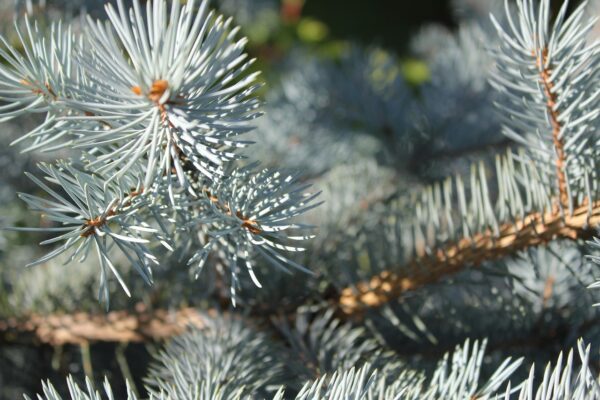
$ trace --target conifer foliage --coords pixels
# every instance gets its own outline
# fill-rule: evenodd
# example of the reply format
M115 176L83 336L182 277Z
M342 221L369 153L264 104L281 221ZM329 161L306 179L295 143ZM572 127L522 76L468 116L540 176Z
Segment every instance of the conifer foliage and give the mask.
M451 0L457 29L425 25L410 43L411 61L380 48L327 42L327 26L302 14L303 1L112 0L102 7L90 0L67 5L51 1L13 3L14 26L0 35L0 121L5 145L0 150L0 165L27 170L25 180L9 174L1 177L0 198L11 204L0 216L0 396L18 393L28 399L223 399L360 399L411 400L472 399L569 400L599 399L600 261L600 41L597 35L599 1L505 0ZM53 346L52 377L27 369L22 375L36 383L20 386L8 379L14 343L42 342ZM97 342L112 343L120 373L94 370ZM69 346L79 346L83 373L65 367ZM143 343L148 362L125 356L129 343ZM256 64L267 68L268 88L263 88ZM291 31L307 43L289 46ZM20 365L36 365L23 354ZM249 54L266 56L260 64ZM43 250L29 243L40 238ZM96 290L99 302L88 300Z
M110 4L106 8L109 24L89 18L79 39L60 24L52 25L48 37L26 18L24 31L18 33L24 54L5 41L2 54L6 60L0 83L3 97L8 103L3 107L0 116L4 122L28 112L46 113L44 123L19 139L32 144L27 150L54 150L67 146L81 151L77 159L60 161L54 166L40 165L44 179L30 178L54 200L22 195L33 211L42 212L45 219L61 225L41 230L61 233L41 244L65 243L32 264L42 263L66 251L70 252L70 260L85 260L92 247L101 268L100 298L108 303L107 277L112 272L128 295L129 290L111 261L109 249L115 246L123 252L146 282L152 282L151 265L159 263L148 247L160 243L169 251L181 244L174 237L182 230L191 236L200 224L204 230L193 245L201 248L189 261L201 268L209 253L224 250L231 273L233 294L237 285L238 263L242 262L255 281L250 256L257 250L279 268L285 269L291 262L278 251L300 251L302 247L287 245L286 241L301 241L309 236L301 234L287 235L289 229L301 232L305 227L291 221L306 210L315 197L305 193L306 186L296 185L292 175L256 170L250 167L233 171L229 164L240 157L235 150L248 145L238 137L250 129L249 122L257 116L256 73L244 74L253 62L243 51L245 40L235 40L237 29L231 29L231 22L208 11L208 2L147 2L144 8L137 0L130 9L120 0L116 9ZM43 180L59 185L68 195L63 196L45 184Z

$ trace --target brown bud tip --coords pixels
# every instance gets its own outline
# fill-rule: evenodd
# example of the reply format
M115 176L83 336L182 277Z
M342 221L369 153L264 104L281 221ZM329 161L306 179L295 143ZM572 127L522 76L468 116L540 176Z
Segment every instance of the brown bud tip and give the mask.
M168 82L169 81L163 80L158 80L153 82L150 92L148 97L154 102L158 102L168 88L169 87Z

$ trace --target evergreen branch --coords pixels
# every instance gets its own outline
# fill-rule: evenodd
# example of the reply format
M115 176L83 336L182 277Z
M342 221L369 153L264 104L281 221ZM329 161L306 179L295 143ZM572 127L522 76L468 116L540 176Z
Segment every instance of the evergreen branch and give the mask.
M87 376L85 382L85 387L81 388L70 374L67 379L67 385L69 393L69 398L75 400L102 400L106 398L108 400L115 400L114 394L110 383L106 377L102 386L103 392L96 389L92 381ZM55 388L50 381L42 382L43 396L38 394L37 400L61 400L65 399ZM130 382L127 382L127 400L136 400L139 398L132 389ZM161 396L155 400L170 400L162 396ZM29 396L25 395L25 400L33 400Z
M497 60L496 71L492 77L492 85L505 95L505 100L499 104L506 119L505 134L516 142L526 145L533 158L542 165L552 165L553 173L552 192L560 206L565 209L579 206L581 199L576 195L596 183L594 162L598 160L597 149L598 137L595 127L597 123L599 93L597 89L597 79L600 69L597 56L600 42L588 44L587 35L593 26L594 20L586 21L585 4L568 14L568 1L563 3L555 20L551 22L550 1L544 0L538 3L530 0L518 0L516 9L512 10L506 2L506 28L493 17L492 19L502 42L493 51Z
M542 245L557 239L584 240L590 239L594 233L593 227L600 223L600 201L590 201L586 199L571 213L565 214L543 192L543 183L546 179L526 162L519 162L509 153L506 158L497 157L496 174L499 188L494 208L488 187L485 168L481 165L472 169L469 192L465 189L462 179L458 176L455 181L456 189L448 179L443 185L434 185L424 190L420 201L415 204L417 217L413 220L400 220L397 224L403 231L402 246L407 262L400 268L387 269L369 280L343 290L338 302L346 314L355 314L367 307L379 307L407 292L435 282L473 266L478 266L485 262L500 259L531 247Z
M74 97L67 101L69 107L82 111L87 115L71 120L96 118L113 121L113 128L103 131L83 129L77 131L82 135L77 142L77 147L90 149L110 143L117 146L95 160L95 165L100 170L120 175L137 162L147 165L144 186L149 187L156 178L162 175L188 189L190 183L183 167L187 161L208 178L217 180L222 174L224 164L239 158L234 151L249 144L236 138L251 129L250 121L258 116L259 101L253 95L259 85L254 83L258 73L245 74L254 62L243 52L247 39L236 40L237 28L233 27L231 18L226 20L209 11L207 1L187 3L156 1L144 12L138 1L133 1L133 9L127 10L123 2L118 0L116 8L109 4L106 8L110 26L88 18L87 31L87 46L78 60L89 76L89 81L74 88Z
M203 327L205 323L203 318L194 308L183 308L177 311L163 310L146 311L139 309L133 312L123 311L113 311L106 314L100 314L96 315L87 313L57 314L44 316L35 314L23 319L11 318L0 321L0 337L7 341L23 340L23 338L32 336L39 342L53 345L78 344L93 342L141 342L151 340L162 340L181 334L190 326Z
M298 371L295 375L312 379L341 370L347 370L355 366L367 363L381 372L402 371L407 366L395 359L394 353L387 348L382 346L364 327L357 327L348 322L345 323L334 317L334 308L330 308L316 315L300 308L295 315L294 325L292 327L286 317L273 318L273 322L280 331L291 349L294 359L300 360Z
M475 267L485 262L506 257L528 248L545 244L558 239L585 240L592 238L595 232L592 228L600 223L600 201L577 207L571 215L562 216L557 209L545 213L533 212L514 222L505 223L500 227L498 235L489 230L450 243L437 249L433 254L415 258L406 265L400 273L384 271L367 282L363 282L343 290L339 300L342 310L348 314L354 314L367 307L379 307L399 297L406 292L425 286L457 273L470 266Z
M20 196L32 208L60 226L10 229L60 233L41 244L61 243L58 247L29 265L40 264L63 253L69 253L68 262L85 259L91 251L97 253L101 275L99 298L108 304L108 277L112 273L129 296L130 291L110 258L109 250L114 247L122 252L148 284L153 283L151 266L160 263L150 251L150 235L170 251L174 250L175 238L203 247L189 258L199 272L210 253L219 253L231 268L231 289L233 300L239 281L237 272L242 261L256 285L261 286L253 271L254 256L260 255L276 268L307 269L279 253L304 251L297 243L314 237L305 231L311 227L296 222L296 217L318 205L296 175L284 175L273 170L253 171L250 167L234 169L234 161L243 157L235 152L251 143L237 138L251 129L251 121L259 116L256 78L259 72L247 73L254 62L245 52L246 39L236 39L238 30L231 21L209 11L209 1L168 2L157 0L142 7L139 0L132 0L133 7L127 9L123 0L105 6L109 22L94 21L88 14L83 36L76 36L59 24L51 26L50 36L27 23L26 36L18 32L24 55L0 37L0 90L0 116L0 123L32 112L46 113L46 121L18 140L32 139L34 143L25 150L56 150L65 146L81 150L80 160L85 166L81 171L65 161L54 166L41 166L49 181L64 190L52 189L36 177L30 177L52 200L26 194ZM57 144L62 137L70 138L65 143ZM204 236L194 242L190 238L196 235Z
M197 280L211 253L217 253L226 261L231 273L231 295L234 306L236 302L236 294L240 285L238 272L241 266L245 267L255 285L260 288L262 286L254 271L255 259L259 256L274 268L287 272L292 268L309 273L308 269L281 254L281 252L302 252L306 249L301 246L303 242L314 237L311 226L296 222L298 217L321 204L314 201L321 192L313 193L306 192L310 185L301 183L297 174L292 175L269 169L256 170L254 164L232 170L226 177L203 188L202 196L190 203L196 213L186 228L192 235L199 230L206 229L206 237L201 249L193 254L188 263Z
M160 352L154 356L154 360L149 369L149 375L146 379L146 388L152 398L158 398L162 395L167 395L171 399L213 399L223 397L223 399L244 398L268 398L270 392L274 392L286 379L284 358L285 348L272 340L268 333L254 328L248 321L231 315L213 315L203 318L203 329L192 329L168 342Z
M158 231L139 219L137 213L139 209L148 206L149 200L144 198L144 188L135 176L126 176L118 181L104 184L104 177L75 167L71 162L61 161L54 166L45 164L39 165L47 181L63 188L68 196L62 196L43 182L32 175L28 175L39 187L51 196L51 200L27 194L20 195L32 210L42 213L47 220L60 224L56 227L28 228L7 228L13 230L58 232L59 235L40 243L44 244L63 243L59 247L28 265L37 265L69 251L68 263L74 260L85 261L92 248L96 250L101 272L101 285L98 298L105 301L107 306L109 301L108 280L109 271L113 273L126 293L130 295L129 289L110 259L109 249L115 244L130 261L148 285L152 283L151 264L159 264L146 245L150 241L142 237L142 233Z
M540 79L546 99L546 106L549 117L552 130L552 139L556 154L555 164L560 205L566 209L569 205L569 196L567 188L567 179L564 168L567 161L566 156L564 138L560 135L563 127L560 121L560 117L559 113L556 109L557 102L560 100L555 92L555 86L551 78L552 74L552 70L548 62L548 49L546 46L542 51L540 56L537 60L538 69L540 70Z
M546 366L542 380L537 379L535 365L531 367L529 376L515 387L508 380L522 363L522 359L514 361L510 358L505 359L487 380L480 380L481 367L485 354L486 342L472 344L467 340L463 346L458 346L452 355L446 354L439 362L431 379L409 370L390 376L373 369L369 364L339 370L330 376L325 375L314 381L308 381L294 398L298 400L314 400L379 399L383 400L494 399L510 399L517 393L519 399L578 400L600 398L600 388L597 377L590 366L590 348L580 339L577 346L577 356L572 349L565 357L561 352L555 364ZM236 400L249 398L244 392L244 386L231 390L225 389L232 381L216 383L201 379L195 385L181 386L184 381L179 381L164 391L151 395L151 399L170 400L174 399L215 400L231 399ZM104 397L100 391L95 389L92 381L86 378L85 387L80 387L70 375L67 380L70 399L99 400L106 398L110 400L114 399L110 381L105 378L103 386ZM43 382L43 395L38 395L37 399L56 400L64 399L50 381ZM292 398L281 385L273 397L260 397L277 399ZM132 400L138 399L127 381L127 399ZM579 358L581 365L577 365L575 358ZM241 379L247 378L243 373Z
M368 363L359 368L340 369L331 375L324 375L314 381L306 383L295 400L320 400L373 399L392 400L490 399L501 390L507 380L522 363L522 359L515 360L508 358L503 361L487 381L480 379L481 368L486 347L486 341L471 343L468 339L463 346L457 346L452 354L446 353L439 361L431 377L426 377L409 369L391 373L375 369ZM280 393L274 400L279 400L283 398Z
M540 382L535 375L535 364L531 367L529 376L520 384L520 390L511 390L510 382L507 388L505 396L497 396L498 400L502 399L507 400L517 395L519 399L526 400L540 399L555 400L573 400L600 399L600 386L597 375L590 366L590 358L591 348L580 339L577 344L576 357L573 349L565 356L560 353L554 366L549 363L544 370L543 378ZM580 359L574 362L574 358Z
M506 7L510 29L506 30L494 18L494 23L503 42L496 54L498 68L491 81L508 98L503 105L509 123L504 129L508 137L527 146L527 156L497 159L496 166L498 193L495 206L489 193L486 172L482 165L472 169L468 199L462 179L458 177L454 186L450 180L439 186L435 185L422 193L420 202L416 203L414 219L399 227L404 234L405 265L401 272L385 271L368 281L343 291L340 300L341 308L352 314L364 306L380 306L406 292L437 281L471 266L508 256L526 248L547 243L558 238L575 240L591 238L591 226L600 223L595 172L598 158L594 152L597 91L594 84L598 69L597 55L598 44L587 46L584 34L592 25L583 23L583 6L566 18L567 2L563 5L555 22L550 26L550 2L543 0L538 7L528 0L519 0L515 18L507 2ZM551 146L542 138L550 134Z

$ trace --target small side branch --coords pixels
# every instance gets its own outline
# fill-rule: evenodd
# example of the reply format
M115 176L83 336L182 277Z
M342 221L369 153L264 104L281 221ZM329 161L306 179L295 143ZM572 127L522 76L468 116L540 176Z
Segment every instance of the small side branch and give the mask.
M531 247L542 245L558 239L590 239L595 233L594 227L600 224L600 200L592 204L591 211L587 203L575 209L572 215L562 217L559 211L543 213L531 213L521 220L511 223L502 224L498 235L488 231L448 244L431 255L414 259L397 272L385 271L369 280L343 290L339 299L340 307L345 314L359 314L367 308L379 307L401 296L405 293L433 283L471 267L476 267L485 262L500 259Z
M547 48L542 51L542 54L537 63L540 70L540 80L546 99L546 106L552 130L552 139L556 154L556 159L555 164L557 177L558 201L563 208L568 209L569 205L569 199L567 187L567 178L564 170L566 163L566 155L563 141L561 137L562 126L560 122L559 113L557 109L557 104L558 100L557 95L554 90L554 85L551 79L552 70L548 63L548 50Z
M96 315L81 312L73 314L43 316L39 315L34 315L21 319L0 320L0 336L6 341L19 341L26 337L31 340L36 340L42 343L57 345L71 344L76 345L84 345L91 342L109 342L124 343L162 340L183 333L188 326L202 327L204 324L202 316L194 308L184 308L176 311L161 310L128 312L124 311L114 311L106 314Z

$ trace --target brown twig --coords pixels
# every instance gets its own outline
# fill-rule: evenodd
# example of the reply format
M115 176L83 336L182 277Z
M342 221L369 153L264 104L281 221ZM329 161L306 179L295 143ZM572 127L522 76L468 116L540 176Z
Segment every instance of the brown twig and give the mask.
M448 244L431 255L414 259L402 268L400 272L384 271L367 282L363 282L343 290L339 299L339 305L344 313L358 315L367 308L381 306L409 291L425 286L457 273L469 267L476 267L487 261L500 259L531 247L542 245L561 238L574 240L591 238L596 230L592 228L600 223L600 200L592 204L591 213L588 203L575 208L572 215L562 216L558 209L544 214L532 213L520 220L502 225L498 236L488 231Z
M556 93L553 92L554 85L551 79L552 70L548 62L548 50L546 47L542 52L537 61L537 65L540 72L540 80L546 99L546 106L549 117L552 130L552 137L553 143L556 153L555 165L557 177L557 183L559 196L558 201L563 208L569 208L569 198L567 188L567 181L564 169L566 162L566 155L563 140L559 137L562 129L562 126L559 119L559 113L555 108L558 100Z
M81 237L88 237L96 233L96 228L101 228L108 222L108 218L119 214L122 210L117 206L108 211L105 216L98 216L94 218L86 220L82 225L81 229L82 229ZM139 196L144 193L144 188L140 187L139 189L133 188L126 198L127 199L122 206L127 207L131 206L131 202L134 198Z
M239 210L234 214L241 222L241 227L249 231L254 234L258 234L262 233L259 223L255 220L245 216ZM228 215L233 215L229 206L229 205L221 203L218 198L209 191L205 189L204 193L207 197L209 201L222 211Z
M175 311L160 310L148 311L138 306L135 312L117 311L96 315L82 312L62 315L32 315L19 319L15 318L0 320L0 336L5 341L11 342L33 339L43 343L54 345L74 344L79 345L94 342L109 342L126 343L165 339L183 333L188 326L203 327L204 323L201 315L194 308L185 308Z

